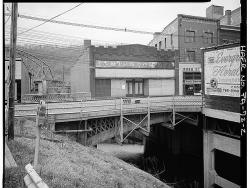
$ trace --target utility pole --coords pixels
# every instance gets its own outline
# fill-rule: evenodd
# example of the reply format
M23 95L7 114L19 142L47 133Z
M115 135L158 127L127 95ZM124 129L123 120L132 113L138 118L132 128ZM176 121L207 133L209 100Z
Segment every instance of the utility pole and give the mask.
M15 68L16 50L17 30L17 21L18 11L18 7L17 3L12 3L11 17L11 21L10 46L10 56L9 60L10 72L10 76L9 95L9 100L8 119L8 140L13 140L14 138L14 110L15 90Z

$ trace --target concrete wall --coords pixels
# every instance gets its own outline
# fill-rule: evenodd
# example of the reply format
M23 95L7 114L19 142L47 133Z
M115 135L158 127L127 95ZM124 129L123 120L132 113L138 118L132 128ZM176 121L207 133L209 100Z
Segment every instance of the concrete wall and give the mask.
M216 184L222 187L232 187L239 188L240 186L224 178L219 176L215 170L215 149L234 155L240 157L240 140L216 134L211 131L204 130L203 135L203 141L204 147L203 145L204 165L204 188L208 188L212 186L214 184Z
M82 57L79 58L78 62L74 65L72 67L70 72L71 72L70 77L71 89L71 93L82 92L90 92L90 72L89 63L83 55Z
M126 96L126 89L127 91L126 84L126 80L118 79L112 79L111 82L111 97L117 97Z
M148 81L149 95L152 96L170 95L174 95L175 91L175 84L174 80L168 79L149 79Z

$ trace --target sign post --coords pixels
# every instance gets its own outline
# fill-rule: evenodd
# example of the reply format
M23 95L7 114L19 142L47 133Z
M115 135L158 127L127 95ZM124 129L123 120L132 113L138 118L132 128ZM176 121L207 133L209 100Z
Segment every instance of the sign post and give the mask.
M45 123L45 119L46 109L45 101L41 100L39 105L38 106L36 118L36 134L35 151L34 162L34 166L35 170L37 168L38 160L39 151L40 137L41 126Z

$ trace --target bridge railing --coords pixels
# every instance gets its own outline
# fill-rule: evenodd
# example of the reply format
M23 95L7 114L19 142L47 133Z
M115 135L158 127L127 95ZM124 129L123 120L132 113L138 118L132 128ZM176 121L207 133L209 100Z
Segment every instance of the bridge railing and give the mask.
M146 97L138 98L128 98L104 100L77 102L51 103L46 103L47 113L50 114L68 114L81 113L82 117L93 116L103 114L110 115L119 113L121 106L121 100L123 103L123 111L126 113L146 112L149 104L150 106L150 110L152 113L155 112L170 110L174 107L177 108L202 108L202 96L164 96L162 97L152 97L144 98ZM26 114L35 115L36 105L32 104L27 104L25 105L16 105L15 108L17 116L22 116Z
M89 99L90 98L90 94L86 92L80 92L76 93L58 93L40 94L27 94L23 95L21 100L23 104L24 103L39 103L41 99L47 102L66 102L81 101L85 101Z

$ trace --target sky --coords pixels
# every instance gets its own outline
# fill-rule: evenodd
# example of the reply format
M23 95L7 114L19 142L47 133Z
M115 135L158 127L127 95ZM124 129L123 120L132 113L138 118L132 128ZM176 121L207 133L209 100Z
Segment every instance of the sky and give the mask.
M85 3L69 12L55 19L56 20L85 24L123 28L153 32L157 32L162 31L164 27L177 17L177 14L183 14L206 17L206 8L213 4L216 5L224 6L224 10L233 10L240 7L240 0L213 0L208 3ZM47 23L35 29L36 30L48 32L56 34L67 35L67 36L80 38L89 39L96 41L100 41L100 43L107 42L123 43L128 44L135 43L147 45L153 37L152 35L144 34L127 33L123 32L102 30L55 24ZM75 6L80 3L18 3L18 10L19 14L45 18L49 19ZM41 23L40 21L35 21L19 18L18 21L18 27L27 28L27 29L35 26ZM8 21L5 27L9 27L10 21ZM6 7L12 7L9 3L4 6Z

